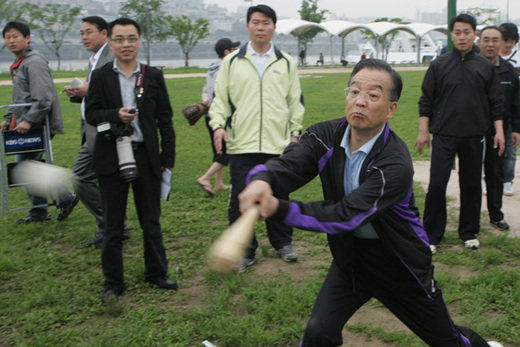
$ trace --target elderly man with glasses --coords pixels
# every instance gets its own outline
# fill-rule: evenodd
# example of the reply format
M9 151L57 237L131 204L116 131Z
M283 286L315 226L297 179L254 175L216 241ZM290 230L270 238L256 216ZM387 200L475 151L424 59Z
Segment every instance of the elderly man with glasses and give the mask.
M257 204L261 216L276 218L287 226L326 233L333 258L328 274L317 298L300 346L342 346L342 330L347 321L356 311L373 297L379 300L416 334L430 346L489 346L486 342L472 330L454 324L446 308L441 291L434 278L428 239L414 203L413 188L413 165L407 145L390 128L388 122L396 112L402 88L402 80L398 73L383 60L367 59L359 62L353 70L346 93L345 117L313 125L303 133L299 142L290 144L282 156L254 168L248 175L249 185L240 196L240 210L244 211ZM277 199L276 194L291 192L312 181L316 175L320 175L325 200L307 203Z

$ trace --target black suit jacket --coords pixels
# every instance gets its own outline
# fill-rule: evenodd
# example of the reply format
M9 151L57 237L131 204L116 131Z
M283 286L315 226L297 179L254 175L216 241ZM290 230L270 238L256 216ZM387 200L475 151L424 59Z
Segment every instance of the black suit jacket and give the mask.
M137 106L139 110L139 123L144 139L144 144L153 169L155 174L160 178L161 174L160 167L173 168L175 159L175 134L172 121L173 112L171 107L167 90L162 72L155 68L144 65L145 70L142 97L137 99ZM121 123L118 113L119 109L123 107L118 76L113 67L113 61L92 72L88 94L86 98L86 119L89 124L96 126L100 123L106 122L115 123ZM104 135L97 133L93 159L93 170L99 174L112 174L118 171L118 159L115 141L106 139ZM161 140L160 146L157 129L159 129Z
M95 140L97 133L96 127L86 123L81 119L81 146L86 142L88 151L92 154L94 153L94 146ZM104 47L100 55L96 64L96 68L102 67L109 62L113 62L114 56L109 44L107 43ZM69 100L74 103L82 103L83 99L82 97L73 97ZM86 81L90 82L89 76L87 75ZM89 64L89 72L90 70L90 62Z

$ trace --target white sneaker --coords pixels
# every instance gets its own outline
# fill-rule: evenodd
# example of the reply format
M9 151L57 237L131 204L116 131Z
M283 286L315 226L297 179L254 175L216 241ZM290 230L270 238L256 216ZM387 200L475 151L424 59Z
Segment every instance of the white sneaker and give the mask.
M503 195L508 196L513 196L514 194L514 190L512 188L512 182L508 182L504 183L503 191Z
M489 341L487 342L490 347L502 347L504 346L500 343L495 341Z
M465 247L471 249L475 249L475 250L479 248L480 243L479 243L478 239L471 239L473 240L469 240L465 241Z
M437 249L435 245L430 245L431 253L433 255L437 253Z

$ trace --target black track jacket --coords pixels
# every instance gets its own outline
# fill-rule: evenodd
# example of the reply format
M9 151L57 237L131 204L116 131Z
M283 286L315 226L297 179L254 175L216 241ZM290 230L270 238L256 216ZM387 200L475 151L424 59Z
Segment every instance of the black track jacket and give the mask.
M327 233L330 247L335 263L344 271L348 273L352 271L354 249L352 232L360 226L370 222L384 245L392 250L417 280L429 297L432 289L433 273L428 238L414 203L413 190L413 177L414 171L411 156L406 145L387 124L363 164L359 179L360 186L346 197L344 191L344 172L346 156L344 149L339 146L347 126L346 118L322 122L312 126L302 135L299 143L291 143L281 157L270 160L264 165L257 166L250 173L248 179L261 179L271 184L275 195L282 192L291 192L311 181L316 175L320 175L325 200L306 203L280 200L280 206L275 218L282 218L287 226Z
M452 51L437 58L432 62L424 78L422 86L422 95L419 101L419 113L421 117L429 117L429 129L432 134L457 137L470 137L483 136L494 121L503 119L504 109L504 102L498 74L493 64L483 57L471 51L463 57L458 50L454 49Z

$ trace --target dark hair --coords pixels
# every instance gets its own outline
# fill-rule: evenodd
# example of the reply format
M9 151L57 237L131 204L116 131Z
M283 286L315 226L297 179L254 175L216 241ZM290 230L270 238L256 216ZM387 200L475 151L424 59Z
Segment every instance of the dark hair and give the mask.
M99 31L106 30L108 29L108 23L102 18L98 16L89 16L81 19L83 20L81 21L86 22L95 25Z
M520 41L519 40L519 37L518 28L515 24L511 23L504 23L499 26L503 36L504 41L510 40L510 39L516 42Z
M471 25L474 31L476 30L476 21L474 17L466 13L462 13L451 19L449 26L450 33L452 31L456 22L458 22L467 23Z
M234 42L232 41L228 38L221 38L223 39L219 39L215 45L215 50L218 55L221 59L225 57L225 51L228 50L232 51L231 50L240 46L240 41Z
M398 101L401 95L403 84L401 76L389 65L386 61L378 59L365 59L359 61L354 68L349 79L348 85L350 86L350 84L354 76L363 69L368 69L375 70L384 71L388 72L391 76L392 82L389 92L389 97L391 101Z
M276 24L277 20L276 12L270 7L266 5L261 4L259 5L249 7L247 14L247 22L248 24L253 13L258 12L262 13L269 18L272 19L273 23Z
M132 25L136 27L139 36L141 36L141 29L139 24L135 21L131 19L127 18L118 18L108 24L108 31L107 36L110 38L112 34L113 27L116 25L124 25L122 26L128 25Z
M15 29L19 31L24 37L30 36L30 29L28 25L22 22L16 21L11 21L6 24L4 28L2 33L3 37L5 37L5 33L11 30L11 29Z
M482 36L482 33L486 30L492 29L497 30L501 33L502 39L504 36L504 35L501 29L498 27L494 25L489 25L487 26L486 26L480 30L480 35L478 36Z

